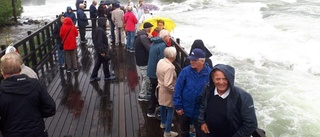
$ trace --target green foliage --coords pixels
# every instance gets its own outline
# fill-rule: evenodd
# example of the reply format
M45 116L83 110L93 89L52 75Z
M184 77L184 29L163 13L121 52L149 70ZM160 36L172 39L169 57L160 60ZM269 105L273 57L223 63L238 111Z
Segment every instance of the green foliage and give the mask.
M13 13L12 0L0 0L0 25L4 25L10 23L10 19L13 17ZM15 1L16 13L17 16L20 16L23 11L22 5L21 4L21 0L13 0Z

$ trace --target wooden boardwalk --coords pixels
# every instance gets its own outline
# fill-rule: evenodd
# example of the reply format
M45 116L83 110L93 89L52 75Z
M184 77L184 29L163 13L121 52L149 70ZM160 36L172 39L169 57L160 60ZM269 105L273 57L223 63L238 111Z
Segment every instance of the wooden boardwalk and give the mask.
M56 102L57 110L56 114L52 117L48 118L45 122L50 136L55 137L159 137L163 136L163 129L159 128L160 120L153 118L146 117L148 102L140 102L137 100L140 88L141 78L139 75L139 71L136 67L134 53L129 53L122 47L117 47L113 46L113 50L116 52L116 56L111 61L111 71L117 78L116 80L108 81L103 80L92 82L89 81L94 64L94 51L91 38L91 33L87 33L88 43L83 45L78 45L78 61L80 65L80 71L76 73L72 72L71 74L66 73L65 70L59 70L51 79L47 87L49 93ZM176 121L173 121L175 125L172 130L177 131L178 129ZM100 68L98 77L104 78L104 76Z

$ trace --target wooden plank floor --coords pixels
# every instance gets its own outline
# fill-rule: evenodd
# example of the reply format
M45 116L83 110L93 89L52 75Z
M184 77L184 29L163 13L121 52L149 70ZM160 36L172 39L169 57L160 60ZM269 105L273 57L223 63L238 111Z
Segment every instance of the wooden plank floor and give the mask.
M45 123L49 133L49 136L56 137L159 137L163 136L163 131L159 126L160 122L158 119L146 117L148 102L140 102L137 100L140 88L141 79L139 77L139 71L135 64L134 53L127 52L122 46L118 47L113 46L113 50L117 53L116 57L111 60L111 71L117 78L116 80L108 81L102 80L90 83L89 81L94 64L94 52L91 37L91 33L87 32L88 43L83 45L78 44L78 61L81 67L79 72L68 74L63 70L59 70L47 86L49 94L54 98L57 108L57 112L54 116L47 119ZM100 68L98 77L104 78L104 76ZM174 121L175 127L173 127L174 132L178 129L176 121Z

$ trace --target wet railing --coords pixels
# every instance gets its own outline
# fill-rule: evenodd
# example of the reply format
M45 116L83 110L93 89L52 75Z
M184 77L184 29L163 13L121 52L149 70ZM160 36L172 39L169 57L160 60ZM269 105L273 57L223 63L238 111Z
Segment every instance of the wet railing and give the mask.
M38 74L39 78L44 77L48 77L48 71L55 69L55 65L54 65L57 58L56 49L55 45L56 45L53 35L53 30L57 20L55 20L49 23L46 23L46 25L39 29L34 32L28 31L28 36L17 42L12 45L17 49L23 60L24 64L30 67L31 68ZM0 56L1 57L4 55L6 47L1 47Z

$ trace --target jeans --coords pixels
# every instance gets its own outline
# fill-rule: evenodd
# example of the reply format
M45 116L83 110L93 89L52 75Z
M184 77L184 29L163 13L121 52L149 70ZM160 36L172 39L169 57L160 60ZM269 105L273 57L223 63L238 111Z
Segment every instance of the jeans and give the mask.
M142 84L141 89L139 93L139 96L143 98L146 97L148 91L150 86L150 81L147 75L147 66L139 66L140 71L142 78Z
M96 57L97 57L92 73L91 78L96 78L98 76L98 72L100 68L101 64L103 64L103 70L105 78L109 78L110 76L108 60L106 58L102 56L98 53L96 53Z
M189 117L184 114L181 116L180 117L180 122L179 120L181 131L181 137L190 137L189 130L190 132L190 124L193 123L194 125L194 127L196 131L196 137L204 137L204 134L202 130L201 132L201 126L199 122L198 123L198 119L196 119Z
M58 56L58 62L60 67L64 65L65 63L65 59L64 50L61 50L60 48L61 44L57 44L56 48L57 46Z
M165 128L165 133L170 133L171 129L171 125L174 112L174 108L172 107L160 106L161 123L161 124L165 124L166 125Z
M127 31L127 44L126 42L127 49L135 50L134 49L134 45L135 31Z
M148 109L148 113L153 113L151 114L155 113L155 109L158 104L159 104L158 101L158 100L155 95L156 91L156 88L158 84L158 82L156 78L150 78L151 86L152 87L151 92L151 97L149 103Z

